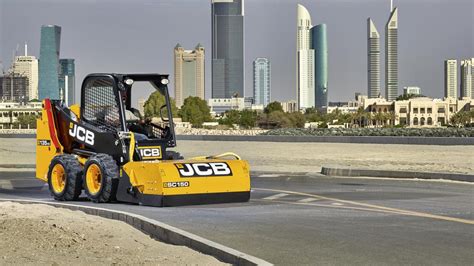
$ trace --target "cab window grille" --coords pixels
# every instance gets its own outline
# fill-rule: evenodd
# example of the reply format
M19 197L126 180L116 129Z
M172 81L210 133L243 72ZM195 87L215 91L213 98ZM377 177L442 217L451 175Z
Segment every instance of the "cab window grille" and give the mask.
M84 111L83 115L84 119L97 128L104 131L114 131L120 130L121 127L119 107L115 95L113 85L113 81L108 79L97 79L89 82L86 87L84 93Z

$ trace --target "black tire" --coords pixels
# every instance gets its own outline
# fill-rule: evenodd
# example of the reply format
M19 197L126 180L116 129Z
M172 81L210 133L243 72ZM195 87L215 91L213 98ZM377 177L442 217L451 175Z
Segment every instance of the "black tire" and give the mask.
M166 151L166 160L181 160L185 158L178 152L172 151L171 151Z
M116 197L116 193L118 185L119 169L117 164L115 160L109 155L105 154L98 154L89 158L84 167L83 176L85 192L90 200L97 203L104 203L108 202L115 201ZM89 168L94 165L97 166L100 171L100 186L97 192L91 191L93 190L87 178Z
M68 201L77 200L80 195L82 191L82 166L75 157L75 156L67 154L63 154L54 157L50 164L48 172L48 181L49 189L51 193L55 200L62 201ZM62 166L64 171L64 189L61 191L56 191L53 187L52 181L52 176L54 167L58 164Z

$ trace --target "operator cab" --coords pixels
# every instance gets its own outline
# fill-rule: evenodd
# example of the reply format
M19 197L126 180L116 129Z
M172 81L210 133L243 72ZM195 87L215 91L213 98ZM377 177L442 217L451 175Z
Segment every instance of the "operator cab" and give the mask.
M134 160L147 160L166 159L166 149L170 147L175 147L176 145L172 115L169 95L167 86L168 82L168 75L152 74L91 74L85 78L82 88L81 107L81 120L92 126L99 132L106 132L118 135L126 135L132 133L135 143L128 144L135 146ZM145 83L155 89L162 100L162 104L159 108L155 107L160 115L160 119L154 124L151 118L147 118L137 109L132 106L132 92L141 86L134 86L138 83Z

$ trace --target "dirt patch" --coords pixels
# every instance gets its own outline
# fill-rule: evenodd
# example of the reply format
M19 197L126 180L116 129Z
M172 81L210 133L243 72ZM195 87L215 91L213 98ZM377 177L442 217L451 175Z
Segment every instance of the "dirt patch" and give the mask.
M74 211L37 204L22 204L7 202L1 202L0 207L0 265L7 265L13 264L22 265L159 265L225 265L213 257L205 255L185 247L166 244L152 239L143 233L124 223L89 215L79 211Z

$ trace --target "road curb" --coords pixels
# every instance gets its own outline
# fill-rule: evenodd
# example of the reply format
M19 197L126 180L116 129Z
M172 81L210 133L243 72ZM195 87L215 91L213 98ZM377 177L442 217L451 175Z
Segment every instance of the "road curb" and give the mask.
M6 199L0 199L0 201L9 201L24 204L44 204L56 207L83 212L87 214L120 221L124 222L152 237L158 240L169 244L185 246L202 253L215 257L221 261L235 265L274 265L266 261L250 255L225 246L161 222L139 215L131 213L95 207L73 205L73 204L40 201L36 200Z
M437 179L458 181L467 182L474 182L474 175L461 174L453 173L439 173L425 172L403 171L376 170L363 169L341 168L337 168L327 167L323 166L321 170L321 174L329 176L335 176L358 177L376 177L393 178L416 179L439 180Z

